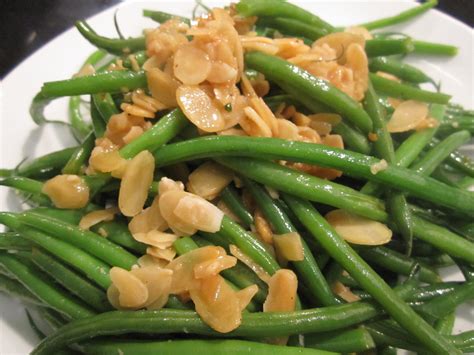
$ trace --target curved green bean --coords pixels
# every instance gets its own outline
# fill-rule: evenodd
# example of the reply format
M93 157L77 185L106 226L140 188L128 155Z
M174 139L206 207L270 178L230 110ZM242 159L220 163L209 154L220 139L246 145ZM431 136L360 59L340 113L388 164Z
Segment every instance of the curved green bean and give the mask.
M91 152L95 145L95 136L92 131L84 140L80 146L76 148L76 149L68 161L63 168L62 171L63 174L79 174L82 167L87 161L89 157Z
M46 170L58 170L62 169L74 153L78 147L71 147L50 153L22 164L17 168L15 173L20 176L27 177L34 177L39 174Z
M375 347L375 344L369 332L364 327L354 329L341 332L337 331L325 333L307 334L305 336L304 343L305 347L314 348L331 351L335 351L343 353L357 353L366 351Z
M245 62L247 66L264 74L266 78L275 82L280 86L291 89L290 94L298 98L298 101L304 102L310 110L315 102L319 106L313 111L317 112L320 105L317 101L321 101L345 118L349 120L364 133L369 133L372 128L372 123L369 116L354 100L344 93L330 84L325 80L315 77L306 71L280 58L259 52L250 52L245 55ZM277 2L277 4L288 4L285 2Z
M433 80L423 72L417 68L401 61L387 57L377 57L379 58L374 58L369 61L369 67L372 72L382 71L394 75L400 79L409 82L418 84L430 82L433 82Z
M373 57L386 56L400 54L406 54L414 51L415 48L413 42L409 37L404 39L371 39L366 41L365 46L365 51L368 57Z
M427 323L421 318L404 302L393 291L378 274L373 271L360 257L332 228L328 223L308 202L285 194L284 199L293 210L300 220L311 233L313 237L317 239L330 255L356 279L356 281L380 303L395 320L423 344L434 352L455 354L459 353L446 339L441 336Z
M447 104L451 98L451 96L443 93L427 91L413 87L412 86L400 83L382 77L373 73L369 73L369 76L374 86L375 90L392 97L408 100L408 99L432 103Z
M14 232L2 232L0 235L0 249L7 250L18 250L27 251L31 250L32 245L28 241L21 237L18 233Z
M429 55L436 55L455 56L458 52L458 48L455 46L445 44L428 42L427 41L413 40L414 49L414 53L418 54Z
M263 355L271 355L275 353L286 355L294 355L299 354L306 355L331 355L336 353L327 351L288 346L284 347L276 345L240 340L174 340L156 341L134 340L121 340L113 339L90 342L82 345L83 350L88 354L94 355L110 355L119 353L125 355L132 355L139 354L143 355L162 354L181 354L192 353L198 355L215 355L226 354L235 355L245 353L257 353Z
M0 253L0 264L7 268L27 289L42 301L47 304L52 308L62 313L72 319L88 318L96 313L80 303L65 292L44 278L44 275L31 267L23 263L13 256L5 253Z
M174 19L178 19L178 20L187 24L190 25L190 20L187 18L176 15L171 14L164 12L161 11L144 9L143 12L143 16L146 17L150 18L155 21L161 24L169 20Z
M11 297L19 300L26 303L41 306L45 306L45 304L41 301L32 293L25 287L21 283L2 274L0 274L0 291L5 293Z
M229 184L222 192L220 196L222 200L231 211L238 217L240 222L242 226L248 229L253 222L253 216L248 212L237 194L237 191Z
M145 37L122 39L112 39L100 36L84 21L78 21L74 24L78 30L82 35L86 39L92 44L98 48L102 49L110 53L119 55L123 54L127 54L139 50L143 50L145 47Z
M265 337L286 336L295 334L321 332L346 328L352 325L357 324L373 317L379 313L378 307L362 302L350 304L290 312L254 313L243 313L242 318L242 324L232 332L223 334L214 331L205 324L196 313L192 311L163 309L158 311L138 311L132 312L120 311L106 312L90 318L69 323L39 344L31 355L40 355L51 354L54 350L63 346L99 336L112 334L117 335L130 333L155 334L166 334L183 332L185 328L188 334L195 334L231 337L249 336L254 337Z
M36 248L33 248L31 256L31 260L42 270L53 278L57 282L70 292L98 311L103 312L113 309L110 304L104 291L96 287L87 280L75 272L71 270L59 261L53 256Z

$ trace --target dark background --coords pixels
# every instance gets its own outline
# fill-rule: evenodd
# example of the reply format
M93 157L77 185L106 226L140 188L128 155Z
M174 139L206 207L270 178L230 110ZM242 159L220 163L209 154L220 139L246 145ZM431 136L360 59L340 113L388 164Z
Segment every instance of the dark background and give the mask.
M75 20L86 18L111 6L120 2L120 0L2 0L0 14L0 37L1 41L0 54L0 78L4 77L17 64L43 45L73 25ZM438 9L453 16L472 27L474 26L474 0L439 0Z

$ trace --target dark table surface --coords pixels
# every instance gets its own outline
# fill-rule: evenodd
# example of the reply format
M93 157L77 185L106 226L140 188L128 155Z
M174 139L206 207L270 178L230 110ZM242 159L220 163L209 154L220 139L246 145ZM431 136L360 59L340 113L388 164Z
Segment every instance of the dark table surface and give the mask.
M20 62L53 38L73 25L75 20L88 17L109 7L120 2L120 0L3 0L0 15L0 31L2 43L0 49L0 78L4 77L9 72ZM462 21L470 26L474 26L474 0L439 0L438 9Z

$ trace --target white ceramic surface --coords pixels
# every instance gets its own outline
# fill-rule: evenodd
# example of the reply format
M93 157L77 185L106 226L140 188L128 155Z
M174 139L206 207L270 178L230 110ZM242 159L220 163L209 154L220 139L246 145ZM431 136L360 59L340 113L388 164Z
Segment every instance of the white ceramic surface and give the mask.
M12 168L26 157L35 157L68 146L74 145L74 141L65 127L49 125L39 128L29 119L28 108L34 95L40 88L43 82L68 78L77 70L85 58L94 48L74 29L70 29L54 39L17 66L3 81L0 88L0 168ZM473 109L473 31L467 26L436 10L431 10L416 20L391 28L395 31L401 31L419 39L454 44L460 48L460 54L453 58L421 58L414 56L409 56L409 62L417 65L437 80L441 80L443 92L454 95L454 101ZM412 1L385 0L359 1L292 1L316 13L331 23L338 25L351 25L395 14L414 5ZM0 354L27 354L38 341L28 324L24 310L20 303L0 295ZM194 1L176 0L141 2L132 1L121 3L118 18L123 32L128 36L138 35L143 27L154 27L153 21L141 17L141 8L159 9L179 15L189 16L194 6ZM89 19L89 23L99 34L114 37L113 14L116 8L111 8ZM455 327L456 332L473 328L473 305L471 301L471 305L460 307ZM4 188L0 188L0 210L17 210L22 208L15 195ZM64 120L67 116L66 100L58 100L47 109L47 117ZM460 280L461 276L457 270L451 269L444 272L447 280ZM223 5L223 1L204 1L209 6Z

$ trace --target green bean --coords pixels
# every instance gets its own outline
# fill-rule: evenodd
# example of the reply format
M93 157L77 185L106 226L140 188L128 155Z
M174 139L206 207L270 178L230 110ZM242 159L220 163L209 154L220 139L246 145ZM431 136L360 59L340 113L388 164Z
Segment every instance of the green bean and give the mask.
M368 29L368 30L372 30L394 25L404 22L413 18L427 11L431 8L436 6L438 2L437 0L427 0L424 4L418 5L402 12L396 15L385 18L379 19L374 21L363 23L359 25Z
M301 173L290 168L284 167L269 161L263 161L246 158L235 158L228 157L215 159L221 164L240 173L245 176L260 183L282 191L292 193L301 197L305 197L317 202L344 209L366 217L381 221L387 219L387 215L383 208L382 202L372 197L361 194L350 188L339 184Z
M419 155L434 136L438 128L434 127L435 128L427 128L423 130L412 133L398 148L395 152L395 159L398 166L403 167L408 167ZM382 189L381 186L369 180L360 191L367 194L376 196L379 195ZM430 112L430 116L439 121L441 121L444 115L444 106L435 104L432 104Z
M406 54L411 52L415 49L413 42L409 37L404 39L375 39L367 40L365 46L365 51L368 57L373 57L386 56L400 54Z
M37 95L36 99L49 99L66 96L93 94L104 92L113 93L120 93L125 88L129 90L146 87L147 85L145 73L141 71L137 73L132 71L107 71L88 76L77 77L65 80L49 82L44 83L39 94Z
M241 201L240 197L237 195L237 191L230 184L221 192L221 199L225 204L238 218L240 223L243 227L248 229L253 222L253 217L251 213L247 211L247 210Z
M19 282L4 275L0 274L0 291L5 293L11 297L19 300L26 303L35 305L44 306L45 304L41 301L32 293Z
M451 96L446 94L435 92L428 91L420 89L404 84L393 81L382 77L372 73L369 73L369 77L373 84L376 91L380 92L389 96L392 97L408 100L409 99L420 101L428 102L430 103L447 104L451 98Z
M307 334L306 333L304 343L306 347L313 348L344 353L349 353L362 352L374 348L375 344L369 332L365 328L361 327L356 329L348 330L341 332L338 331L325 333Z
M454 46L445 44L435 43L417 40L413 41L414 49L414 53L418 54L429 55L436 55L455 56L458 52L458 48Z
M139 137L123 147L120 151L121 156L127 159L134 157L135 155L144 150L154 151L158 148L166 143L178 134L189 123L186 117L180 109L176 109L160 119L152 128L148 130Z
M66 293L44 278L43 274L23 263L13 256L5 253L0 253L0 263L5 267L32 293L42 301L54 309L64 314L72 319L86 318L94 315L96 313L91 310L77 301Z
M450 152L452 153L446 158L445 162L452 167L463 172L471 177L474 177L474 162L469 156L465 155L458 150ZM429 148L434 148L440 141L437 137L433 137L432 141L428 145Z
M143 12L143 16L146 17L150 18L155 21L161 24L171 19L177 19L182 22L187 24L190 25L190 20L187 18L175 15L160 11L144 9Z
M259 17L257 24L265 27L269 27L277 30L281 33L288 36L304 37L314 41L317 39L326 35L327 31L323 29L310 24L308 24L292 18L280 17Z
M173 295L169 295L168 301L167 302L165 306L165 308L171 309L188 310L192 310L194 309L192 305L188 302L189 303L183 303L177 296Z
M335 354L336 353L320 350L308 349L288 346L284 347L276 345L240 340L175 340L155 341L133 340L124 340L113 339L109 340L94 341L83 345L83 350L88 354L95 355L110 355L119 353L125 355L140 354L145 355L158 354L183 354L188 353L216 355L223 354L229 354L256 353L264 355L270 355L276 353L284 355L304 354L325 355Z
M131 57L133 57L140 68L141 68L148 58L146 51L139 51L134 53L133 53L126 56L123 60L123 65L125 68L132 69L133 71L133 67Z
M62 171L63 174L79 174L81 169L88 159L93 148L95 144L95 136L92 131L84 140L81 145L77 148L63 168Z
M369 263L373 263L398 274L408 276L412 268L416 261L386 247L373 247L371 248L362 248L358 250L359 254ZM418 276L421 281L428 283L434 283L441 282L441 279L437 273L429 267L424 265L420 265L419 273Z
M442 318L441 318L435 322L434 327L440 334L445 335L451 335L454 327L454 324L456 316L455 312L453 312L449 314Z
M322 245L329 254L346 270L355 278L357 282L379 302L396 321L428 348L435 352L448 352L457 353L457 350L445 339L437 334L435 330L421 318L405 303L400 299L378 274L373 271L360 257L332 228L328 223L308 202L285 194L284 199L294 211L300 220L311 233Z
M78 271L83 273L89 278L104 289L110 287L109 266L101 261L90 255L78 248L63 241L54 238L46 234L29 227L21 226L12 214L6 214L4 213L0 215L0 222L5 225L18 231L22 237L46 250L60 259L64 262L72 266Z
M108 123L111 116L120 113L116 106L114 102L110 93L99 93L91 95L93 103L97 109L105 123Z
M28 322L33 331L39 340L41 340L45 338L46 336L46 334L41 330L39 328L36 324L28 309L25 309L25 314L26 312Z
M17 175L25 177L34 177L39 174L46 170L60 170L68 161L74 152L76 151L77 147L71 147L50 153L38 158L20 165L16 171Z
M338 169L351 176L363 178L383 183L390 187L408 192L412 195L422 199L467 213L472 213L470 207L474 202L473 196L468 192L450 187L435 180L415 174L410 170L390 165L386 169L375 174L371 173L371 166L380 162L376 159L357 153L321 145L283 140L272 138L255 138L224 136L210 136L168 145L159 149L155 153L155 159L158 167L190 159L227 155L240 156L249 156L261 158L296 161ZM339 204L348 205L341 199L325 191L314 191L309 187L310 182L316 186L326 186L335 192L354 197L359 202L363 201L367 210L375 211L373 206L381 203L366 196L358 195L352 189L329 182L323 181L268 162L239 158L225 158L226 164L238 167L240 173L243 168L244 175L261 183L267 184L278 189L282 187L288 189L291 185L300 186L305 185L301 192L306 194L329 195L325 201L314 200L320 202L335 201ZM264 170L268 173L279 173L286 182L274 179L269 175L260 174ZM378 211L373 217L371 212L363 212L376 219L385 218L385 213ZM247 170L250 166L261 171L257 172ZM288 177L294 174L294 180ZM355 210L350 205L348 209ZM254 177L259 174L259 179ZM293 181L299 181L296 185Z
M428 153L417 162L409 167L422 175L428 176L435 170L437 166L449 156L451 152L455 150L462 145L466 143L470 140L471 136L468 131L461 131L454 133L442 141L433 148L427 152Z
M452 118L448 118L444 120L438 130L438 136L444 137L454 132L461 130L466 130L470 132L470 133L474 133L474 118L470 116L457 116Z
M250 52L245 55L245 62L247 66L260 72L268 79L274 81L278 85L291 90L290 94L306 105L310 110L315 102L318 107L313 111L317 112L320 106L316 101L320 101L342 115L365 133L370 132L372 127L371 121L366 112L351 98L341 91L334 87L326 81L316 77L304 70L280 58L259 52ZM285 2L278 2L278 4L289 4Z
M465 283L457 288L452 292L448 294L437 297L424 304L417 309L423 316L430 320L435 320L446 316L452 312L461 304L468 300L473 299L474 295L474 281L470 281Z
M90 125L85 122L80 109L81 101L81 96L74 96L70 98L68 106L69 118L71 125L72 131L76 139L82 141L89 133L91 129ZM85 61L81 68L81 69L88 65L94 65L101 61L105 56L106 52L101 50L97 50L90 55Z
M67 344L71 344L102 335L112 334L117 335L130 333L159 334L165 334L182 332L185 328L188 334L195 334L219 336L224 335L214 331L205 324L195 312L191 311L162 309L158 311L137 311L133 312L119 311L107 312L84 320L71 322L39 344L31 355L38 355L51 354L54 350ZM370 304L362 302L314 309L290 312L254 313L243 313L242 318L242 323L238 328L224 336L229 337L243 336L264 337L286 336L296 334L321 332L346 328L352 325L357 324L373 317L379 313L378 308Z
M28 178L19 176L12 176L4 179L0 181L0 186L5 186L10 187L29 195L31 200L35 203L39 205L49 206L51 203L49 197L42 193L43 184L42 182Z
M330 287L324 278L311 252L303 239L301 239L304 257L303 261L295 261L291 262L296 271L299 278L306 286L311 293L312 297L316 298L317 302L325 306L335 305L339 303L333 294ZM257 204L266 218L270 223L274 232L278 234L283 234L297 231L283 211L275 204L270 196L259 186L248 179L244 178L244 183L254 198Z
M261 242L246 231L236 223L226 216L224 216L219 233L221 235L230 243L235 245L244 253L271 275L275 273L280 267L272 255L271 256L262 242Z
M7 250L21 250L26 251L31 250L32 245L31 244L31 243L21 237L18 233L12 232L3 232L1 233L0 234L0 249Z
M372 119L375 134L377 135L377 140L373 143L375 150L380 158L384 159L390 164L396 164L393 142L390 134L387 128L385 114L382 107L380 106L378 98L369 79L369 83L364 100L364 107ZM411 214L405 196L401 191L387 191L387 205L391 219L404 239L406 244L406 254L410 255L412 250L413 238L413 225Z
M425 351L425 349L414 342L414 339L410 338L408 334L401 329L396 327L391 326L385 322L378 322L367 325L366 327L377 346L388 346L415 351L421 353Z
M21 223L26 224L50 234L69 243L114 266L118 266L129 270L136 262L136 257L121 247L102 237L90 231L83 230L77 226L46 216L33 212L28 211L16 216Z
M400 79L407 82L419 84L429 82L433 82L433 80L423 72L417 68L408 64L402 62L398 60L387 57L377 57L379 58L374 58L369 61L369 67L372 72L382 71L394 75Z
M317 16L297 6L284 1L258 0L241 0L236 6L237 11L243 16L247 17L252 16L258 16L290 18L314 27L319 28L327 32L332 32L335 28Z
M75 295L96 310L102 312L112 309L106 296L105 292L101 290L84 278L64 265L53 256L36 248L34 248L31 255L31 260L41 269L71 293Z
M76 27L85 39L98 48L102 49L110 53L119 55L134 52L138 50L143 50L145 47L145 37L122 39L112 39L100 36L84 21L77 21L75 24Z
M95 104L92 95L91 94L90 99L91 105L90 112L93 131L96 138L100 138L104 136L106 129L106 124Z
M140 255L146 254L146 245L135 240L131 234L129 230L127 225L118 221L108 221L99 223L91 227L91 231L97 233L106 237L106 238L114 243L119 245Z
M341 135L343 139L344 144L348 149L359 153L366 154L370 154L371 148L370 144L365 135L364 135L346 123L341 121L341 122L334 126L333 127L332 131L337 134Z

